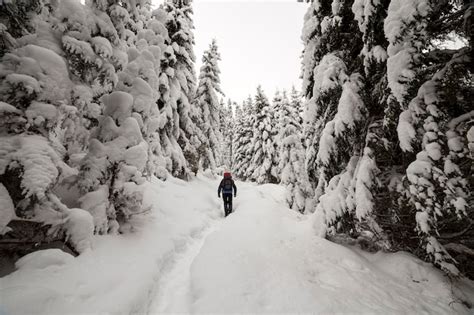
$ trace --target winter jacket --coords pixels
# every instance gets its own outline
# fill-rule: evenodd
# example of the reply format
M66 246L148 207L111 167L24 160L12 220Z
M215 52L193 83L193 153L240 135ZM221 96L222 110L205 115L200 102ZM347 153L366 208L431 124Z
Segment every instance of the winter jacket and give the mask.
M221 193L221 190L224 195L228 195L229 193L231 196L233 191L235 197L237 193L237 188L232 178L224 178L220 183L219 187L218 188L218 193L219 197Z

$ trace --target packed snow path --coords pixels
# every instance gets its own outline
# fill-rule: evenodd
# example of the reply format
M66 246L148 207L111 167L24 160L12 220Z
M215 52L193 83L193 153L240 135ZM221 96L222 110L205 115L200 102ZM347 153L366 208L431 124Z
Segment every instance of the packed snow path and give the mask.
M205 238L217 228L218 224L216 224L204 232L203 236L192 241L184 252L175 257L175 262L168 272L160 279L157 290L158 292L156 298L153 298L149 313L151 314L170 313L191 313L190 306L192 301L191 288L191 283L190 270L192 262L199 252L204 242Z
M335 244L315 236L309 218L287 210L284 200L284 188L273 185L259 186L238 182L239 193L234 205L235 212L208 231L205 236L196 240L177 260L170 272L161 279L157 295L150 309L150 314L165 313L316 313L382 313L387 314L414 313L466 313L464 307L452 300L450 286L438 271L407 254L369 254Z

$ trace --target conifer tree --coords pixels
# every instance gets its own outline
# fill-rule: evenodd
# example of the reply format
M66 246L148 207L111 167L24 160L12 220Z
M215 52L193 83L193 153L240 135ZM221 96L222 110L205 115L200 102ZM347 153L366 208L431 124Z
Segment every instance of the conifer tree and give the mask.
M304 109L303 103L302 102L302 98L300 92L298 92L294 86L293 86L290 93L290 106L296 109L298 113L298 119L301 126L303 125Z
M166 13L164 23L168 31L167 48L165 52L165 61L162 68L161 89L167 90L162 98L160 107L164 107L165 113L169 120L166 130L167 146L173 161L173 175L184 178L189 176L190 171L197 172L199 164L198 148L203 137L196 123L199 119L199 111L190 103L193 101L196 88L196 76L194 70L195 55L193 49L194 41L191 2L190 0L167 0L162 7ZM181 152L174 146L175 140L179 145Z
M304 131L305 135L307 152L306 162L310 180L316 188L315 198L318 199L325 191L329 178L342 169L347 161L340 161L335 170L324 166L324 161L318 157L323 134L332 133L328 130L323 131L327 123L333 119L338 106L338 101L342 91L342 87L348 79L353 67L357 65L351 62L357 58L361 44L360 37L356 35L357 26L354 20L349 2L340 3L329 0L314 1L306 14L302 37L305 44L303 56L303 88L302 92L306 99Z
M158 81L162 51L165 47L163 38L168 34L164 31L164 25L150 17L150 5L146 0L137 4L128 2L112 3L110 7L104 7L96 3L101 9L114 15L120 14L128 17L122 22L116 21L115 23L124 51L128 56L126 64L119 68L118 83L112 92L101 97L100 101L104 106L104 112L97 129L92 133L89 150L85 158L80 163L79 185L84 195L80 201L83 207L93 214L96 233L116 233L121 223L123 232L125 224L131 216L142 211L143 190L141 186L147 177L156 172L159 166L159 139L157 135L159 124L159 113L156 104L158 97Z
M303 92L306 97L305 128L308 174L313 184L318 182L315 192L315 222L320 235L329 235L344 231L354 237L366 239L377 248L408 249L451 274L457 274L453 253L461 257L467 252L454 244L470 233L465 219L472 220L472 212L467 211L470 198L467 164L472 163L472 156L467 155L471 115L468 108L472 70L467 55L472 54L472 45L468 44L458 49L445 49L439 44L447 40L447 34L468 38L469 31L462 25L469 25L469 6L450 1L441 2L426 0L407 2L397 0L387 1L356 0L347 2L333 1L314 1L306 16L303 38L305 42L303 69ZM460 231L456 238L442 239L443 231ZM463 264L459 265L464 272L472 272ZM446 24L440 21L449 21L449 27L439 27ZM419 250L420 245L426 250L426 254Z
M7 52L13 49L17 43L15 39L34 32L35 30L34 23L32 23L31 18L41 11L44 7L40 0L34 0L30 1L2 1L0 8L0 58Z
M220 88L220 81L219 77L220 71L218 65L220 58L217 45L214 39L208 49L204 53L202 61L203 63L200 70L199 83L196 94L195 105L199 110L201 114L200 121L200 128L203 134L203 140L199 149L200 160L200 164L203 170L210 170L215 173L216 168L221 162L221 147L222 137L220 129L220 114L223 109L221 103L218 99L218 93L223 94Z
M165 42L160 65L158 89L160 93L157 103L160 112L159 129L159 134L160 144L158 150L161 151L161 160L160 165L164 165L167 172L175 176L185 176L188 170L186 159L180 146L177 141L180 135L179 118L177 107L177 100L181 93L180 83L176 75L176 68L177 58L171 43L168 27L170 16L163 6L153 12L153 17L157 26L162 25L164 26L163 30ZM158 177L165 178L167 174L161 169L155 173Z
M53 24L59 11L77 8L79 17L83 9L80 3L65 2L42 5L28 13L31 23L19 33L12 29L5 29L7 33L19 35L14 48L3 56L0 63L0 116L1 126L0 131L1 163L0 175L2 200L6 200L9 207L2 212L1 224L6 224L16 216L20 218L28 218L32 221L50 225L50 234L68 235L76 251L81 252L90 246L90 237L93 231L92 218L88 213L80 209L70 209L63 204L56 195L55 190L64 180L73 177L77 172L67 164L69 136L76 131L78 114L77 108L70 105L74 78L69 71L67 61L64 57L65 52L60 45L62 33L55 30ZM74 228L79 223L83 229L82 238L76 234ZM0 226L1 233L8 232L8 228ZM37 33L33 37L28 32ZM15 24L9 23L10 28ZM7 213L8 218L3 217Z
M283 121L280 119L283 115L287 114L286 110L284 107L288 106L288 98L285 89L282 93L277 89L272 100L273 114L274 121L274 125L273 129L275 130L276 134L274 138L274 145L276 149L276 153L274 159L276 162L277 166L275 170L276 176L279 183L281 179L281 169L279 166L280 158L279 153L280 155L280 149L282 142L281 143L280 133L284 126L282 125Z
M159 97L159 77L161 73L161 59L166 48L165 41L168 34L163 24L159 21L151 17L151 6L150 1L145 0L137 4L135 17L133 22L136 36L130 36L128 43L129 48L127 49L128 59L128 64L119 74L119 81L117 89L131 94L134 98L134 102L132 110L134 116L138 121L144 141L148 143L148 158L146 170L146 176L157 175L160 177L165 177L166 171L166 163L163 158L164 154L161 149L160 136L159 138L160 116L158 107L156 103ZM135 11L130 9L131 13Z
M472 95L472 37L467 37L469 30L462 27L467 24L470 17L468 2L461 5L453 1L442 2L426 1L413 6L412 15L402 16L396 3L390 3L388 14L385 23L385 32L389 42L387 66L388 79L391 96L403 111L399 117L397 132L401 148L412 162L407 166L403 182L408 200L412 208L416 210L416 229L419 234L428 259L450 274L458 274L456 262L447 249L451 249L451 253L462 256L466 252L453 249L455 240L451 239L448 247L443 246L443 239L437 238L445 231L465 231L466 219L470 221L474 216L468 204L472 188L467 180L471 171L463 165L472 164L472 155L468 157L468 131L472 126L473 115L469 99ZM467 43L458 49L450 50L437 46L436 42L442 42L450 32L467 39ZM414 30L395 26L400 20L419 26ZM408 42L409 46L401 47L400 41ZM448 29L439 26L445 23L449 23ZM432 71L427 71L428 65Z
M254 109L254 103L250 95L242 105L241 109L236 112L236 122L234 126L233 150L234 154L234 159L232 168L236 176L237 177L242 180L247 180L249 177L248 171L250 163L252 157L251 153L253 148L251 146L254 133L252 121L253 121Z
M286 201L291 208L302 213L307 209L306 203L311 201L311 195L313 192L307 176L307 173L304 167L305 154L305 150L302 143L302 131L299 114L299 108L289 101L285 91L279 102L280 103L277 117L279 129L278 137L279 149L279 173L281 177L281 184L287 187Z
M233 163L233 147L232 145L234 136L233 131L235 122L233 114L232 106L238 106L229 99L226 105L222 104L220 115L220 132L222 136L221 146L222 158L221 165L228 169L230 169Z
M140 186L145 180L144 175L148 157L148 145L143 139L138 119L133 114L134 98L131 94L120 91L115 91L103 97L102 101L105 105L104 117L92 136L89 147L89 152L81 163L81 175L80 187L85 194L81 199L81 204L93 214L96 233L118 233L119 224L126 222L132 214L140 212L142 208L142 191Z
M273 107L268 100L260 86L259 86L255 97L254 114L251 120L253 131L253 136L250 147L250 153L251 159L248 168L247 173L250 179L259 183L278 183L278 177L277 147L275 140L277 133L274 123L274 119L275 115Z
M67 0L59 2L59 6L55 11L54 17L51 21L53 28L61 33L61 42L67 62L68 68L76 83L71 92L72 96L72 103L76 108L77 119L69 126L74 126L66 136L67 138L65 142L72 162L77 164L76 153L79 157L87 149L90 133L93 128L97 127L100 116L103 110L103 104L99 101L102 95L112 92L118 81L117 72L124 67L127 61L126 51L124 51L124 46L111 19L107 14L110 10L101 11L92 3L88 6L83 6L76 2Z

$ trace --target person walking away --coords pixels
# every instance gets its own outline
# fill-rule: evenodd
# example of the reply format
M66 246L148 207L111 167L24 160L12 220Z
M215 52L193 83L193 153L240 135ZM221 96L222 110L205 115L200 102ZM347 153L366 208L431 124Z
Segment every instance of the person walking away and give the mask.
M232 194L235 198L237 194L237 188L233 179L230 172L224 172L224 178L222 179L218 188L218 196L220 199L221 195L221 191L222 193L223 200L224 202L224 206L225 216L228 216L232 211Z

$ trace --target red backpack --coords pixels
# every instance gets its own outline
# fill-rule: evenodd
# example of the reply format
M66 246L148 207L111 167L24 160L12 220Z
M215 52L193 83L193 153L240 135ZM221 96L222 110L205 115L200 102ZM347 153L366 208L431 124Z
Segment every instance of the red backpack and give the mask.
M230 172L224 172L224 178L222 184L223 193L232 193L233 183L232 179L231 174Z

